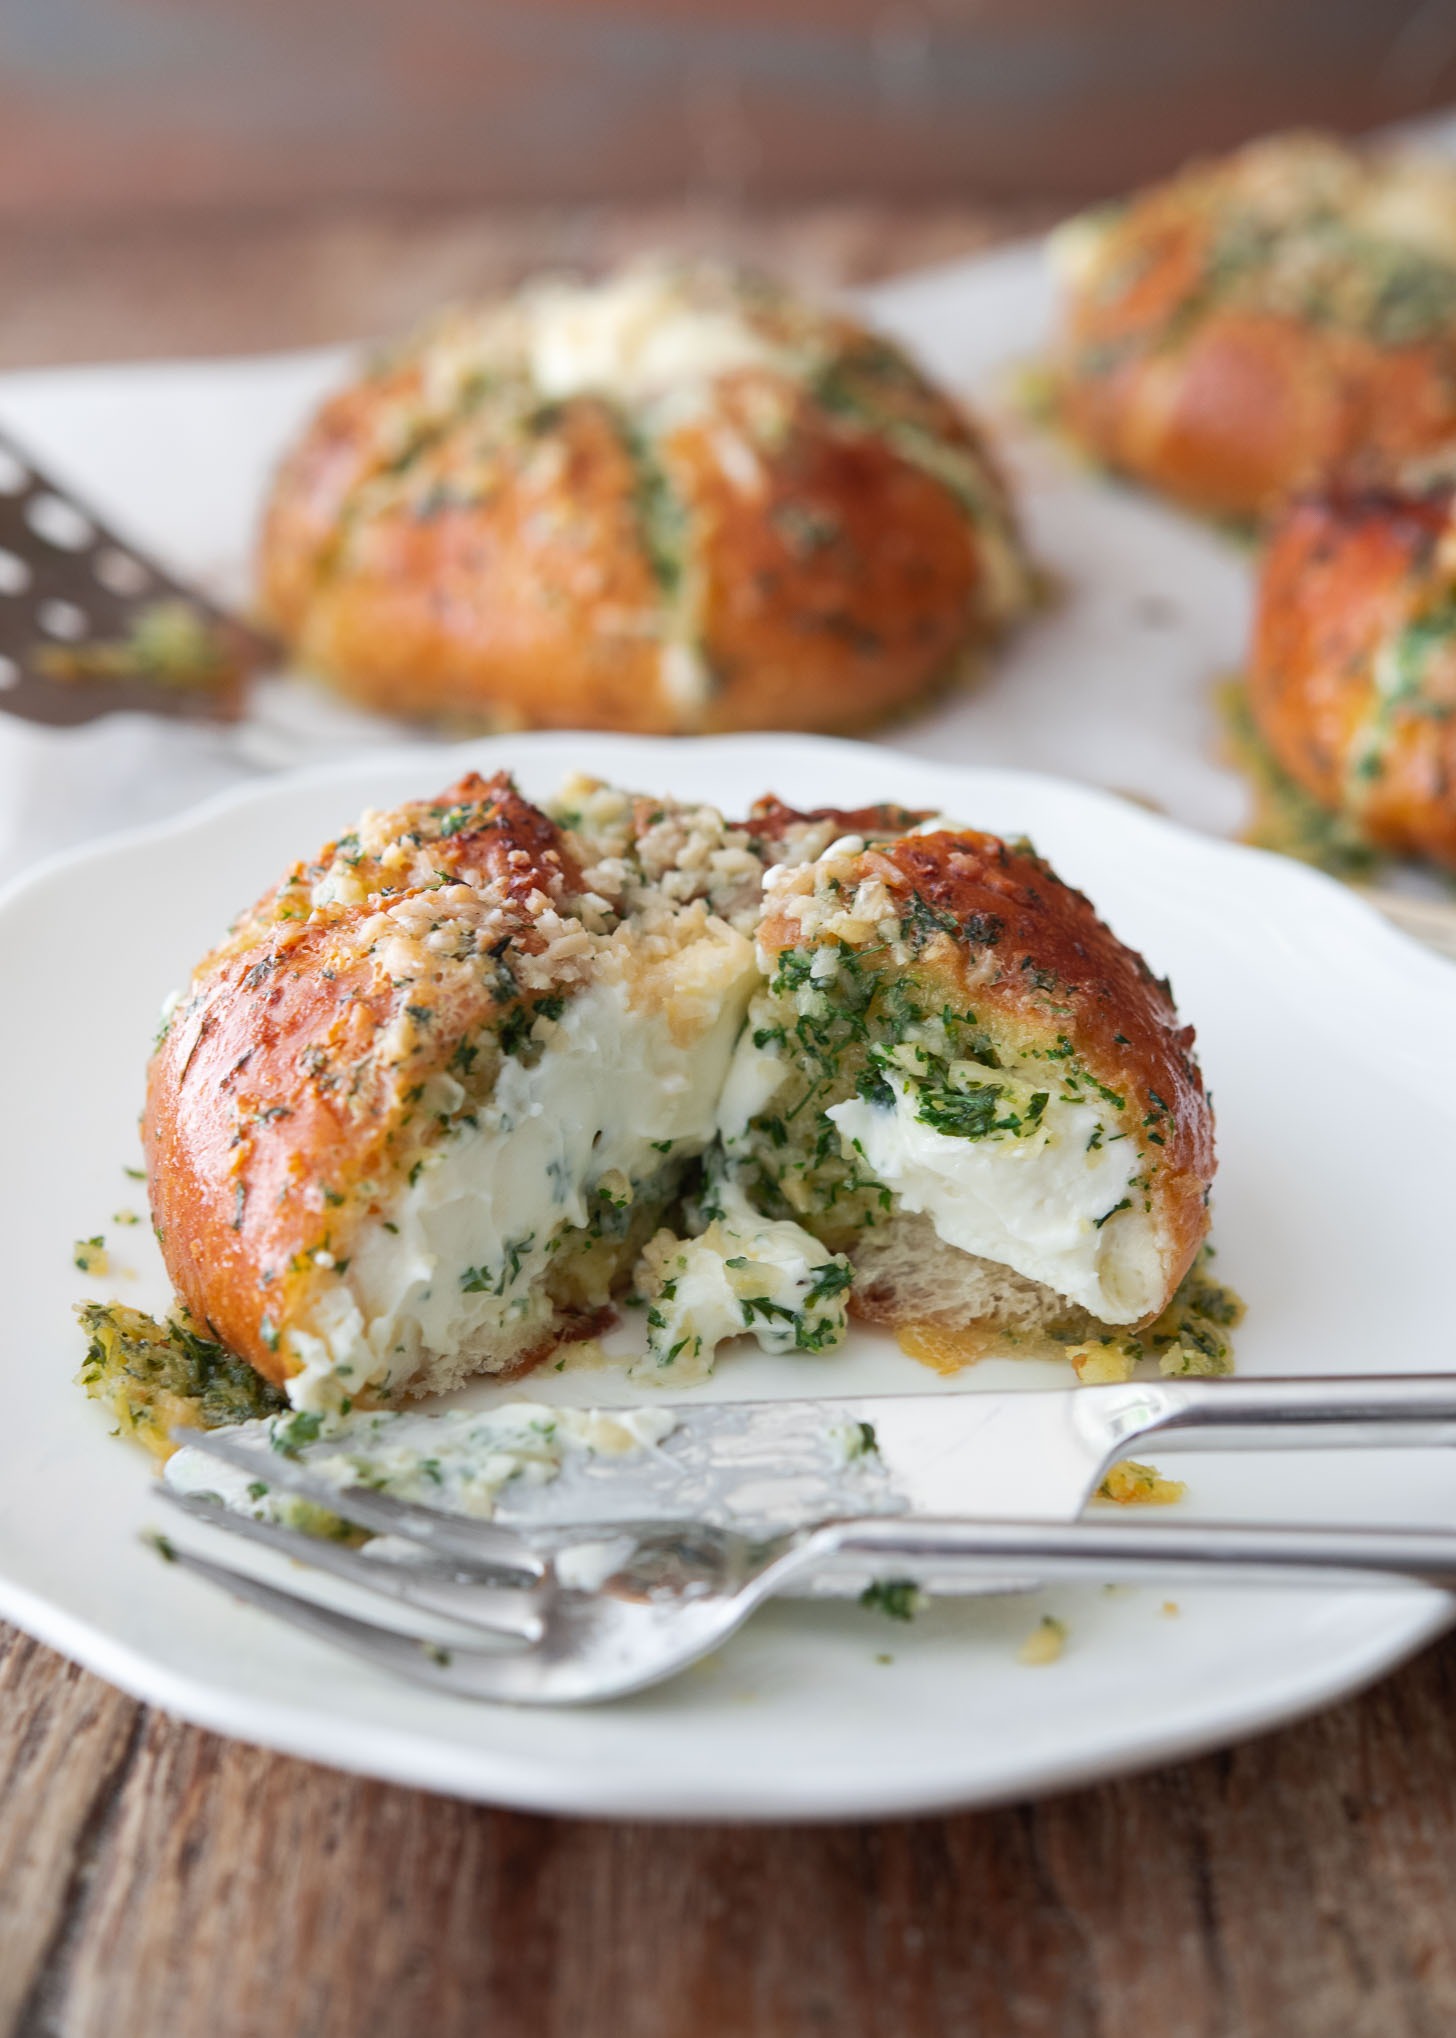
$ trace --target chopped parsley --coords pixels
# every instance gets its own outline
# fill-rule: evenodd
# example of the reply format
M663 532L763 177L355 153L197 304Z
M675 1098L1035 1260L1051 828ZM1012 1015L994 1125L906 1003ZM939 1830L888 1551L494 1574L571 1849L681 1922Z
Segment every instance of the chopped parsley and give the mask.
M920 1589L913 1580L904 1579L874 1580L860 1595L859 1602L861 1606L878 1611L890 1618L909 1622L920 1609L923 1599Z
M295 1456L301 1448L317 1440L322 1430L323 1416L317 1412L300 1410L275 1419L270 1426L269 1441L271 1448L282 1455Z
M160 1457L171 1455L171 1430L177 1427L216 1428L276 1413L288 1407L284 1394L218 1342L201 1334L180 1312L164 1324L138 1310L115 1304L87 1303L76 1312L89 1341L79 1378L88 1395L106 1405L117 1422L120 1433L134 1438Z
M467 1293L487 1293L501 1298L519 1278L524 1260L535 1244L535 1232L505 1242L502 1261L497 1267L486 1264L467 1268L460 1278L461 1291Z

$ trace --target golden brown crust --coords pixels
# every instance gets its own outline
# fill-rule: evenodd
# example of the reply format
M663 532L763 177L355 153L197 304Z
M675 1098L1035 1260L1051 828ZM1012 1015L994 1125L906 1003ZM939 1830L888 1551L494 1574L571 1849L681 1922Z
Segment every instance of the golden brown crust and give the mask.
M872 725L951 677L976 635L977 585L986 567L963 506L940 480L907 462L879 434L846 431L803 394L797 394L779 451L761 462L761 482L750 491L733 485L714 445L722 424L696 423L673 435L664 455L692 524L698 529L702 652L715 686L698 726L706 729L791 728L850 731ZM747 388L724 389L725 417L746 433Z
M260 601L276 627L291 639L301 630L312 595L339 540L344 506L363 485L382 473L400 453L398 420L420 401L419 361L408 359L366 377L328 398L282 464L266 509L259 551Z
M325 404L279 472L260 537L259 580L264 610L307 663L364 704L416 718L659 732L748 728L861 729L946 681L1025 604L1032 586L999 474L973 429L895 350L850 323L749 293L747 314L785 358L724 370L673 414L589 389L545 402L521 371L483 396L467 376L451 385L439 362L445 342L426 336L398 361Z
M1164 1241L1168 1294L1181 1280L1208 1231L1208 1195L1216 1166L1212 1113L1193 1052L1194 1030L1179 1020L1168 984L1155 978L1141 957L1113 936L1085 896L1065 884L1030 848L974 831L948 829L865 848L841 883L847 893L865 878L881 878L907 922L915 902L928 911L932 931L912 964L958 1012L969 1012L1019 1053L1048 1058L1051 1067L1073 1052L1108 1097L1120 1100L1119 1120L1140 1145L1154 1215ZM760 945L771 954L800 942L802 923L791 911L769 909L760 932Z
M1439 171L1386 165L1316 137L1290 135L1203 165L1138 196L1106 222L1091 221L1067 291L1060 357L1060 408L1071 431L1106 463L1201 511L1241 517L1257 514L1288 493L1355 469L1374 474L1433 447L1456 431L1456 244L1385 227L1416 184L1433 209L1456 208L1456 181L1442 194Z
M169 1274L182 1301L222 1342L280 1385L285 1377L278 1327L295 1319L323 1255L344 1262L363 1219L385 1205L430 1131L424 1089L517 995L493 965L542 949L538 900L555 900L575 878L556 828L500 774L489 782L472 773L431 802L418 802L390 817L381 837L421 851L414 869L385 851L385 862L333 843L270 892L198 969L150 1064L142 1129L154 1219ZM413 912L435 900L472 915L483 944L455 968L447 956L406 983L396 979L388 951ZM307 904L320 876L341 866L359 872L359 899Z
M1452 489L1448 486L1426 491L1335 492L1292 502L1276 521L1263 551L1249 675L1250 705L1260 732L1282 770L1324 807L1349 817L1375 846L1456 867L1456 559Z
M911 810L892 804L878 804L855 809L829 808L806 810L793 808L774 795L767 795L754 802L745 825L755 841L771 847L822 822L831 824L836 835L860 834L869 837L896 836L931 818L931 810Z
M604 406L584 400L564 407L551 426L552 461L526 440L484 450L489 479L480 493L450 488L454 472L483 452L463 439L440 439L414 465L411 493L396 491L368 515L348 523L303 612L296 639L301 657L366 706L416 719L479 719L490 710L518 725L604 727L649 732L666 727L658 694L658 645L642 624L658 601L650 563L640 540L635 505L636 472L620 433Z

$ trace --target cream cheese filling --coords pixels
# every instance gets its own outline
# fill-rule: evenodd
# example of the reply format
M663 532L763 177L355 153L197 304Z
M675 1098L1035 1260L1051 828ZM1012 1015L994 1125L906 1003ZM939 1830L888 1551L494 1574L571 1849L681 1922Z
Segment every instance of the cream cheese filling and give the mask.
M920 1085L896 1067L883 1070L894 1104L853 1097L827 1110L846 1148L855 1150L906 1210L925 1214L946 1243L1011 1269L1086 1308L1107 1323L1133 1322L1150 1313L1162 1298L1161 1256L1135 1180L1142 1166L1136 1142L1105 1121L1097 1104L1051 1095L1033 1128L975 1138L950 1135L923 1121ZM987 1071L987 1080L1006 1086L1007 1073Z
M718 1193L719 1212L698 1237L674 1243L677 1250L655 1251L657 1287L649 1297L647 1355L633 1370L633 1376L675 1386L697 1383L711 1375L719 1343L748 1334L768 1353L831 1350L842 1342L847 1329L847 1300L852 1274L847 1260L830 1252L796 1221L762 1219L739 1190L725 1183Z
M554 1313L544 1280L563 1232L588 1222L593 1193L622 1206L669 1162L699 1153L713 1136L717 1101L755 975L750 943L724 923L709 918L701 938L656 966L627 963L570 1000L535 1066L506 1058L490 1102L439 1141L384 1213L367 1221L352 1246L346 1275L325 1287L306 1325L285 1332L286 1355L299 1367L287 1383L290 1400L299 1409L330 1413L367 1392L387 1395L409 1384L425 1364L446 1364L504 1336L523 1357L536 1324L545 1334Z

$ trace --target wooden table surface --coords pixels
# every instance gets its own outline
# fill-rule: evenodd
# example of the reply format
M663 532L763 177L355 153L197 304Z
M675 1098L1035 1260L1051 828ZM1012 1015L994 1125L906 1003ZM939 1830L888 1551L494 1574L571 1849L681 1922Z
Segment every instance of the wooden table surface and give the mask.
M222 1740L135 1703L15 1632L0 1628L0 2038L464 2038L802 2038L1450 2038L1456 2018L1456 1637L1358 1699L1229 1752L1030 1806L910 1822L813 1828L674 1828L525 1817L368 1782ZM910 216L855 206L742 221L700 209L413 215L386 212L39 234L0 229L0 364L291 344L386 328L437 299L506 280L538 256L591 258L656 241L728 244L818 281L866 277L963 251L1023 222L959 207Z

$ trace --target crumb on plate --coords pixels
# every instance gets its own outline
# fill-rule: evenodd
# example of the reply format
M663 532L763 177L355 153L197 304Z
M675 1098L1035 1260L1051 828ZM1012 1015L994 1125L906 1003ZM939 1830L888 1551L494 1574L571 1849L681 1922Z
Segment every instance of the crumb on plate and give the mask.
M1064 1651L1068 1632L1065 1623L1051 1615L1044 1615L1038 1625L1018 1649L1018 1661L1024 1665L1035 1667L1047 1665L1059 1659Z
M1154 1467L1130 1459L1120 1461L1112 1466L1099 1486L1096 1497L1122 1505L1170 1505L1180 1500L1187 1494L1186 1482L1164 1478Z

